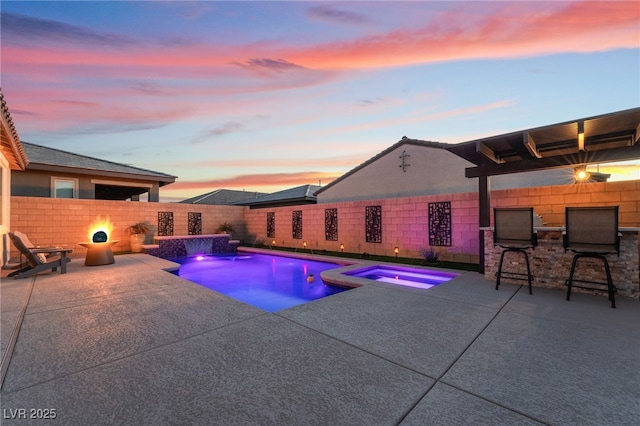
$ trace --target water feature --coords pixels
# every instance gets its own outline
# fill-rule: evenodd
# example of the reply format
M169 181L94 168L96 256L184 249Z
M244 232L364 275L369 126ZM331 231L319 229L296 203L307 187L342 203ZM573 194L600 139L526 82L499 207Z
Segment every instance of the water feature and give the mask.
M212 250L213 238L193 238L191 239L184 239L183 242L186 250L187 256L191 256L201 254L211 254Z

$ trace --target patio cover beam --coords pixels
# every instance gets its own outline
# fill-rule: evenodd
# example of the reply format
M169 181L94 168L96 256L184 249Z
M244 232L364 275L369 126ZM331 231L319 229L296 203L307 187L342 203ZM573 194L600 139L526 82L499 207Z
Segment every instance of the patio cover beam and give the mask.
M608 150L586 151L577 152L570 154L551 157L536 158L504 163L483 165L471 167L465 169L465 177L470 178L517 173L539 170L570 166L574 165L576 166L589 163L602 163L618 161L635 160L640 159L640 144L625 147Z

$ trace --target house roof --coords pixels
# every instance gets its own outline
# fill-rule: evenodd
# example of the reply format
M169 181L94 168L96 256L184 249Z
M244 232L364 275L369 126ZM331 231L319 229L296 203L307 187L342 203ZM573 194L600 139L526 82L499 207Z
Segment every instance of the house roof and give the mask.
M257 208L276 207L307 204L315 204L317 200L314 194L322 187L315 185L304 185L269 194L263 195L251 200L237 202L236 205L241 205L250 206L250 208Z
M232 205L242 201L246 201L253 200L260 196L269 195L264 193L222 189L218 189L213 191L180 201L180 203L193 204L220 205Z
M411 145L427 147L440 149L444 149L450 145L448 144L439 142L427 141L412 139L403 136L401 140L359 165L352 169L315 192L315 196L345 179L374 162L400 147L404 145Z
M21 143L2 92L0 90L0 106L1 124L2 130L0 134L0 149L9 163L10 170L23 170L28 163L28 160Z
M465 170L466 177L488 176L586 164L640 159L640 107L626 110L559 123L471 141L448 146L448 150L476 165ZM578 142L578 129L582 129L584 137L584 149L580 148Z
M52 171L115 177L129 179L133 179L158 182L160 186L175 182L176 177L171 175L124 164L109 161L30 143L22 142L25 151L29 162L27 170L35 170Z

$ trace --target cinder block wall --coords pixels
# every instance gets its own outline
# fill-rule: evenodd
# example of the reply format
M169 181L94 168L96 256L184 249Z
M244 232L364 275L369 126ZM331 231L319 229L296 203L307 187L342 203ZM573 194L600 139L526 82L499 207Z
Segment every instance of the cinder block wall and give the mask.
M245 211L245 220L250 244L259 239L268 244L275 240L277 245L302 248L303 242L307 241L307 249L338 251L342 242L347 252L376 254L392 256L394 247L398 246L402 257L420 257L420 249L428 246L428 203L450 201L452 210L452 247L437 247L443 260L477 263L479 250L479 214L477 193L460 193L456 194L396 198L250 210ZM564 226L564 212L566 206L585 206L616 205L620 207L620 227L640 227L640 181L622 181L498 190L491 192L491 207L507 207L524 206L533 207L536 213L541 214L546 226ZM367 243L365 236L365 206L382 206L382 243ZM325 241L324 210L338 208L338 241ZM303 239L292 238L292 214L294 210L302 210ZM267 212L275 212L275 238L267 238Z
M277 245L301 249L305 240L309 249L335 251L343 244L346 252L393 256L393 247L399 247L401 257L420 257L420 249L428 246L428 203L450 201L452 210L452 247L437 247L443 260L477 263L479 250L478 193L471 193L394 198L260 209L250 209L238 206L214 206L168 203L155 203L89 200L54 199L32 197L11 197L11 228L26 233L35 245L63 245L74 249L76 255L84 256L86 250L77 244L86 241L89 225L99 216L109 216L114 225L113 239L121 240L114 250L129 250L129 242L123 228L140 221L147 222L157 230L158 212L174 212L174 235L187 235L188 212L202 212L203 234L213 233L222 222L231 222L235 229L232 238L241 240L245 244L254 246L258 240L269 245L274 239ZM620 227L640 227L640 181L617 182L539 187L491 191L491 207L532 206L548 226L562 226L564 222L564 207L572 206L620 205ZM382 243L367 243L365 235L365 210L366 206L382 206ZM338 241L327 241L325 237L325 209L338 209ZM302 239L294 239L292 233L292 215L294 210L302 211ZM267 238L267 212L275 212L275 238Z
M588 206L619 206L619 227L640 227L640 181L628 181L591 183L503 190L491 191L491 207L515 207L519 206L534 207L534 211L541 215L546 226L563 226L565 222L565 207Z
M307 248L316 251L340 251L340 244L344 244L345 252L393 256L395 247L399 247L399 257L420 257L420 250L429 246L428 204L434 202L451 201L451 227L452 247L437 247L442 259L473 263L478 263L479 242L478 233L478 195L474 193L455 194L382 199L260 209L245 210L245 218L248 234L252 244L259 240L270 245L275 239L276 245L303 249L303 241L307 241ZM382 216L382 243L366 243L365 226L366 206L381 206ZM325 210L335 208L338 212L338 241L327 241L325 237ZM292 221L293 211L302 211L302 239L293 239ZM267 237L267 212L275 212L275 238Z
M113 226L113 233L110 239L120 241L113 247L113 251L125 251L130 249L128 235L124 228L139 222L145 222L151 226L153 234L157 236L158 212L173 212L174 235L188 235L188 212L198 212L202 213L202 234L212 234L224 222L229 222L234 226L233 239L245 239L246 231L243 218L243 206L214 206L172 203L131 202L121 201L74 199L61 199L34 197L22 197L12 196L11 201L11 231L18 230L26 234L33 244L41 246L65 246L74 250L73 257L84 257L86 250L78 243L90 241L88 233L91 224L99 217L108 218ZM11 244L10 258L16 259L20 256ZM152 236L147 236L147 242L153 242Z

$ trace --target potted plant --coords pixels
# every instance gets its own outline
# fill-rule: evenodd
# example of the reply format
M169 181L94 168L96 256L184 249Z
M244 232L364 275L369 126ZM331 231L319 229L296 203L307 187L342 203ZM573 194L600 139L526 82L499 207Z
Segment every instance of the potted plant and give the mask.
M145 243L146 233L150 231L149 226L143 222L139 222L135 224L129 226L124 230L130 235L130 244L132 252L142 252L142 245Z
M234 230L234 228L232 224L228 222L224 222L217 228L216 233L220 233L231 234Z
M438 251L436 250L432 247L426 247L421 250L422 255L426 264L436 264L438 263L439 255Z

